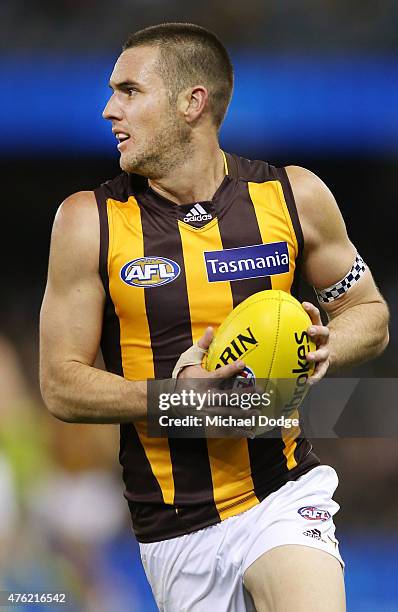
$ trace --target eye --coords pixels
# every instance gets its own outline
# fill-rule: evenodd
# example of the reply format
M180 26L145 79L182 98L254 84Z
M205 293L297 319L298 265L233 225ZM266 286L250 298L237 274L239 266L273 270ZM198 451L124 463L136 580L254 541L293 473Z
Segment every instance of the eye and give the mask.
M133 86L126 88L126 92L129 97L133 96L134 94L138 92L138 90Z

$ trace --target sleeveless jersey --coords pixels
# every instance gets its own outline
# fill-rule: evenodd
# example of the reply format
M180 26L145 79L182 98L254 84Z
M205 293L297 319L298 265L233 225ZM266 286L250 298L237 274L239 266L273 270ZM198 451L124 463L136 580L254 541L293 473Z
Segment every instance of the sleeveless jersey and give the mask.
M100 272L106 294L101 347L107 369L130 380L169 378L180 354L198 340L209 324L216 330L232 309L253 293L267 289L280 289L296 296L303 239L292 191L284 168L276 168L262 161L251 161L225 153L226 176L211 201L178 205L157 194L143 177L124 173L102 185L95 191L100 217ZM201 529L249 509L290 480L296 479L319 463L308 441L300 437L289 437L246 439L173 439L148 437L145 422L121 425L120 456L127 498L137 539L141 542L164 540ZM264 276L264 269L248 272L238 267L232 278L223 276L223 266L219 265L228 250L239 248L242 257L249 256L260 245L285 250L289 258L288 271Z

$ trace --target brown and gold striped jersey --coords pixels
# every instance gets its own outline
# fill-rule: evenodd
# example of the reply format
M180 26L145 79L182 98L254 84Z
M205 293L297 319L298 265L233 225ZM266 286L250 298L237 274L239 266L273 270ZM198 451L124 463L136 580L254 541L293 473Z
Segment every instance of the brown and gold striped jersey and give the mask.
M101 346L107 369L130 380L169 378L179 355L198 340L206 326L218 327L232 309L253 293L267 289L280 289L296 295L303 238L291 188L285 170L260 161L250 161L231 154L225 154L226 176L211 201L177 205L154 192L142 176L123 174L96 189L101 229L100 272L107 295ZM198 530L249 509L290 480L294 480L319 463L305 438L211 439L152 438L147 436L146 423L121 424L120 460L136 538L142 542L163 540ZM226 264L225 253L232 253L231 249L238 249L242 257L263 250L288 253L289 262L283 270L253 269L235 262Z

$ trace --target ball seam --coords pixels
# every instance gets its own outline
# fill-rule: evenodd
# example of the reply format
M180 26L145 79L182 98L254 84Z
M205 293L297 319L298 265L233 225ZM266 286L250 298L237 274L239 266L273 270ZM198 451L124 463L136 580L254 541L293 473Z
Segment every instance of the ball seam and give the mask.
M279 305L277 319L276 333L273 351L272 357L268 374L267 379L269 381L273 366L275 358L278 342L280 323L280 317L282 300L280 299L276 301L278 301ZM267 385L266 387L268 387L268 383L267 381Z
M266 301L278 301L280 305L282 301L287 301L293 306L300 310L300 312L306 312L302 306L288 300L284 300L284 296L280 298L264 296L255 301L254 300L243 308L236 312L235 316L230 319L229 324L238 316L248 308L249 308L253 305ZM288 293L281 290L280 289L281 293L286 293L287 296L294 297ZM237 308L239 308L239 304ZM251 294L254 295L256 294Z
M255 301L254 301L247 305L245 305L244 309L243 307L237 312L235 314L230 320L229 323L231 323L242 313L253 305L256 305L262 302L267 301L275 301L279 302L281 301L277 298L269 297L265 298L261 298ZM241 305L238 305L237 309ZM234 312L235 308L232 312L230 313ZM223 325L224 321L222 324Z

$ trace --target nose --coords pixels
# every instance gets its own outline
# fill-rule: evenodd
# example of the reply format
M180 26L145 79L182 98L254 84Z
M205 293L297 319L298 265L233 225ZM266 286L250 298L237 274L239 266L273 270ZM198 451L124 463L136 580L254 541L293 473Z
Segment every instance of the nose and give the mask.
M114 92L109 99L103 111L102 115L104 119L109 120L117 119L120 120L121 118L121 110L116 100Z

